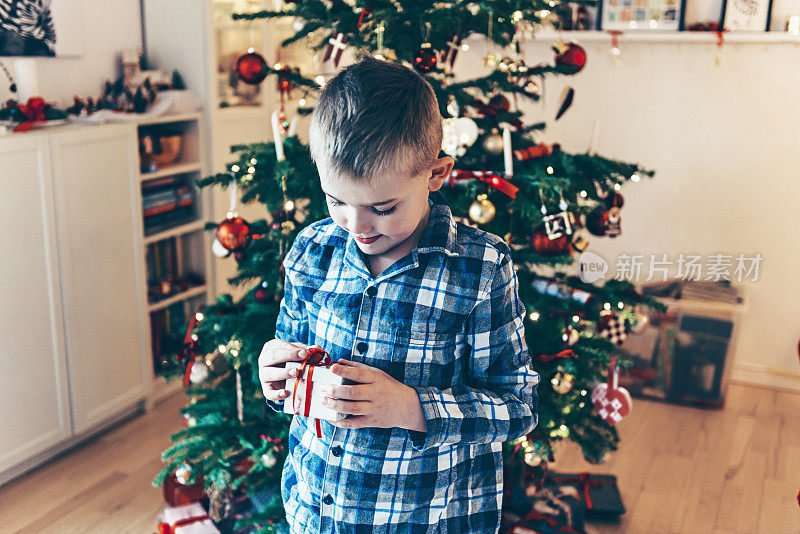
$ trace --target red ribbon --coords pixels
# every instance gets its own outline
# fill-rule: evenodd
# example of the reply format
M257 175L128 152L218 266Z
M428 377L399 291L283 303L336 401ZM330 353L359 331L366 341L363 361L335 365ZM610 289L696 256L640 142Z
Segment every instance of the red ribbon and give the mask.
M158 529L158 534L175 534L176 530L181 527L197 522L209 519L209 515L204 515L200 516L196 516L182 519L176 521L174 525L164 522L159 523L157 527Z
M571 483L578 482L584 495L584 499L589 510L593 510L593 503L590 494L590 488L596 488L603 484L613 484L613 479L590 479L590 473L586 472L582 472L577 475L577 480L572 476L550 478L549 480L556 483Z
M514 200L519 189L508 181L493 172L485 171L453 170L448 178L448 183L451 187L460 181L467 181L475 179L481 180L492 187L501 191Z
M539 355L538 357L541 362L546 363L558 358L574 358L576 353L571 349L566 349L559 352L551 355L545 354Z
M32 97L28 99L27 104L20 104L18 107L19 111L24 114L27 119L15 127L13 131L16 132L25 132L31 129L31 128L35 122L41 122L45 121L45 116L44 112L46 105L45 100L39 97Z
M361 9L360 7L360 12L358 20L356 26L356 28L360 28L360 27L363 22L364 18L372 12L368 9L362 7Z
M316 349L304 359L301 365L300 370L294 384L292 399L294 414L309 417L310 412L312 391L313 385L312 380L314 368L318 366L325 367L330 367L333 363L328 353L321 349ZM296 404L298 386L307 368L308 373L305 377L306 385L306 390L303 409L301 413ZM322 438L320 419L314 418L317 438Z

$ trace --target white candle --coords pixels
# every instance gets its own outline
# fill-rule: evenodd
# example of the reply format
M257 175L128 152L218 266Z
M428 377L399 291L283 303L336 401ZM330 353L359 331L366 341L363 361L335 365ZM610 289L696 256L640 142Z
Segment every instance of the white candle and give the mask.
M36 59L29 59L18 59L14 60L14 75L18 90L19 99L22 104L26 103L29 98L33 97L42 96L39 85L39 80Z
M513 174L513 162L512 157L511 134L509 126L503 126L503 149L504 153L505 173L506 177L511 177Z
M280 132L279 120L280 110L275 110L272 115L272 127L275 146L277 161L284 161L285 159L282 140L282 136Z

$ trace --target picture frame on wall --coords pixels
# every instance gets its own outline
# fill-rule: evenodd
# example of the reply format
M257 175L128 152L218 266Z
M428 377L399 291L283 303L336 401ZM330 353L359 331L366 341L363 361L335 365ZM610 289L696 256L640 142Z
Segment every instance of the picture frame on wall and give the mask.
M723 3L721 19L721 27L731 31L748 31L759 32L768 31L770 25L773 0L724 0Z
M598 29L602 30L637 31L682 31L685 12L685 0L600 0L598 23Z
M38 0L32 1L0 0L0 57L80 57L83 51L83 36L86 31L82 10L81 3L69 0Z

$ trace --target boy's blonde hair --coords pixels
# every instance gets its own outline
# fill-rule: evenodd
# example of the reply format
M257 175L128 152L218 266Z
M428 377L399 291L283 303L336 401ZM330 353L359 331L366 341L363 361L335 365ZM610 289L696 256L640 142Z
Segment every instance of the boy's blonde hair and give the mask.
M368 182L377 177L416 177L437 159L442 143L442 119L435 93L430 83L414 71L398 63L376 59L369 52L361 51L357 62L343 69L324 85L311 118L309 141L312 158L319 167L323 167L335 177L344 175L351 179Z

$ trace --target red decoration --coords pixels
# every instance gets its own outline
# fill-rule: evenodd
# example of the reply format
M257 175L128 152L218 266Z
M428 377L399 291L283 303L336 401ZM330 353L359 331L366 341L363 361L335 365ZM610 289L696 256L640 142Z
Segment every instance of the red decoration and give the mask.
M550 355L544 354L538 356L539 360L544 363L547 363L553 360L558 358L562 358L567 359L575 357L575 352L571 349L566 349L554 354Z
M432 70L437 66L437 57L435 52L430 47L430 43L423 43L422 48L414 55L413 66L417 71L424 73L430 72Z
M578 74L584 67L587 60L587 55L585 49L574 42L566 44L561 43L553 46L553 49L556 53L555 63L561 73L571 75Z
M621 220L619 208L612 208L608 210L596 210L586 216L586 220L585 225L588 231L594 235L599 236L617 237L621 232Z
M547 235L544 227L541 227L533 234L531 243L535 252L542 256L571 255L571 236L565 235L555 239L550 239Z
M255 290L254 297L256 301L262 303L267 301L268 299L268 295L266 289L262 287L261 287Z
M371 12L372 11L366 8L362 7L361 6L358 20L356 24L356 28L360 28L360 27L364 20L366 16L370 14Z
M45 112L46 105L45 100L39 97L32 97L28 99L27 104L22 104L18 105L18 110L25 116L25 120L15 127L13 131L16 132L25 132L31 129L34 123L38 122L42 122L46 120L44 110Z
M198 477L196 483L192 486L180 484L178 481L175 473L172 473L163 483L162 488L164 499L166 503L173 507L200 501L206 498L203 479L202 477Z
M249 242L251 238L249 223L240 217L230 217L218 225L216 233L217 239L225 249L235 252L242 250Z
M625 325L613 312L607 310L600 313L602 316L597 325L597 330L600 335L616 345L621 345L627 337L627 333Z
M591 397L598 414L605 422L612 426L621 421L631 411L632 401L630 395L626 389L618 386L618 369L616 366L616 357L611 357L610 361L607 384L599 384L593 389Z
M241 56L237 59L235 67L238 77L247 84L256 85L260 84L266 77L269 69L267 64L263 57L259 54L254 52L250 52Z
M298 73L299 69L296 67L292 69L288 66L284 66L278 70L278 79L277 88L280 94L281 102L287 94L291 98L291 91L295 87L287 75L291 72Z
M560 145L556 143L551 146L545 144L533 145L524 149L514 150L513 152L514 156L518 161L522 161L547 156L560 149Z
M337 68L343 52L346 48L346 43L348 42L349 36L343 33L339 33L334 31L328 41L328 42L323 59L323 63L328 61L333 55L333 62L335 67Z
M504 95L500 94L495 94L489 101L489 105L493 108L504 112L508 112L510 108L510 103L508 99Z
M178 520L172 525L165 522L160 522L157 526L158 530L158 534L177 534L177 529L202 521L211 520L207 514L205 515L196 516Z
M456 185L457 182L478 179L485 182L492 187L501 191L511 198L515 198L519 188L495 173L482 171L453 170L448 178L448 183L451 187Z

